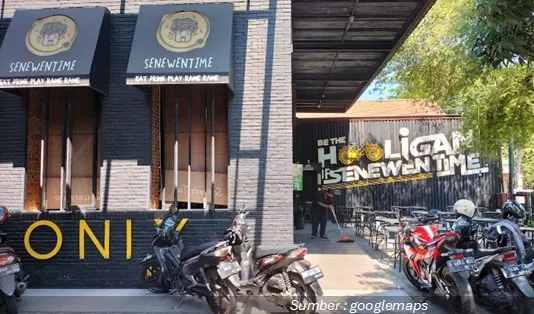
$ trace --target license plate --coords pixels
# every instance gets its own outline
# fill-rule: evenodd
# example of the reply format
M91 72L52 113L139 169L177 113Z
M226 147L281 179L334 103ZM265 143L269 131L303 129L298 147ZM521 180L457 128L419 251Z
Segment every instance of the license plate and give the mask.
M16 264L11 264L6 266L0 267L0 277L9 275L20 271L20 266L17 262Z
M529 265L527 264L519 264L517 265L511 265L505 266L501 268L504 276L506 277L504 278L511 278L525 275L529 275L532 271Z
M224 261L225 262L221 262L218 266L218 273L221 278L221 279L225 279L241 271L241 267L240 266L236 261L232 262Z
M474 269L476 265L476 261L473 257L470 257L466 258L452 260L448 260L447 263L448 268L451 273L453 273L465 271L470 271Z
M305 284L308 284L313 282L316 281L324 276L319 266L317 266L307 270L300 273L303 279Z

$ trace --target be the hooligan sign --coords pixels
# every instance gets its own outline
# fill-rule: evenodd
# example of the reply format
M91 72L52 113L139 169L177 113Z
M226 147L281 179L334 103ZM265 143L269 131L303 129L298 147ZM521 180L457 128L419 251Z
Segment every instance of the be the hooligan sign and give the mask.
M322 167L322 184L355 183L359 186L390 183L426 179L435 175L439 177L450 176L457 174L464 176L485 173L489 172L489 168L482 163L479 154L475 153L465 155L460 152L460 146L463 138L459 132L453 131L448 138L444 133L433 134L422 136L409 140L410 129L406 128L399 129L400 143L399 147L393 147L391 140L385 140L382 145L371 143L367 140L359 146L349 144L346 137L323 139L318 139L318 160Z
M133 41L127 73L127 85L174 84L228 84L232 89L233 7L231 3L222 4L174 5L143 5L140 9Z
M100 32L103 25L104 16L110 12L104 8L70 8L66 9L16 10L0 49L0 88L56 87L61 86L89 86L90 76Z

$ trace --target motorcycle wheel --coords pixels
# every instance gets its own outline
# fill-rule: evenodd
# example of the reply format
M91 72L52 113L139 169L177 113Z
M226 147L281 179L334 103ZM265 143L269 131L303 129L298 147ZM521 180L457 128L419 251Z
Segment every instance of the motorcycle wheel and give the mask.
M7 314L18 314L17 301L15 296L14 295L12 296L4 296L4 299L6 304L7 310Z
M295 309L293 300L285 306L288 312L292 314L314 314L316 306L306 306L307 304L312 305L316 305L317 301L317 297L314 292L309 285L305 284L301 276L297 274L293 273L288 273L289 278L292 286L296 291L298 300L299 308ZM304 310L300 310L300 306L304 306Z
M211 295L206 295L205 297L207 302L211 309L214 314L230 314L235 313L237 300L234 291L227 285L222 285L220 289L213 291ZM223 301L227 302L226 306L223 305Z
M508 313L525 314L530 313L528 314L534 313L534 308L533 308L531 300L523 295L513 284L508 284L507 286L508 290L512 292L514 296L514 306L512 307L507 307L506 310Z
M402 269L405 276L411 284L419 290L426 292L428 291L428 288L422 286L422 284L415 272L408 259L405 259L402 266Z
M519 310L514 313L523 314L525 314L530 313L528 314L534 313L534 308L530 299L523 296L521 296L520 300L519 298L518 306Z
M154 258L148 261L142 265L140 272L140 282L142 287L154 293L169 293L169 288L163 287L158 284L158 279L161 273L161 266L157 260Z
M445 267L442 272L442 277L448 285L450 296L449 303L455 313L460 314L476 314L476 306L473 292L469 283L467 279L463 280L458 280L456 275L455 276L449 272L447 267Z
M236 312L237 300L235 292L231 283L227 280L222 280L217 272L216 268L213 267L206 270L206 277L210 284L214 284L219 286L221 288L212 290L212 293L205 295L206 300L211 309L214 314L232 314ZM222 305L225 301L226 305Z

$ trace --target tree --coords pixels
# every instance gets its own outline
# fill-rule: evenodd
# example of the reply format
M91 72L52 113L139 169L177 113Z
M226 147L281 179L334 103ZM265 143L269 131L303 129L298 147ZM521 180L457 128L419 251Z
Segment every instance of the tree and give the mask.
M515 147L521 148L530 143L534 132L534 88L524 81L532 80L533 69L527 66L516 66L492 70L488 70L474 81L472 85L462 91L462 101L465 105L463 114L462 127L465 132L472 131L471 146L486 156L495 158L499 158L499 151L505 144L513 142Z
M534 59L534 1L530 0L475 0L475 13L471 18L471 22L475 30L473 38L474 42L472 51L475 59L479 60L483 63L495 68L519 64L523 65L528 63Z
M523 147L532 140L534 129L527 123L533 119L532 110L534 103L534 74L530 65L534 57L534 0L475 0L475 14L470 19L474 28L472 39L472 56L481 63L499 71L503 68L510 69L513 75L504 78L508 89L500 90L493 101L503 109L503 114L512 119L494 121L493 109L488 110L487 106L481 110L479 105L477 109L481 118L486 124L485 128L495 130L508 124L510 131L507 137L513 160L513 145L518 146L516 176L510 178L510 191L514 186L513 178L517 181L521 188L523 183L522 168ZM497 136L503 141L507 136ZM479 125L470 127L483 128ZM481 137L477 140L482 141Z
M470 48L467 41L467 25L468 17L474 13L474 7L471 0L437 0L418 26L412 33L377 78L375 92L390 89L393 98L401 98L422 99L438 103L447 113L461 113L462 105L459 92L470 86L480 72L480 68L469 56Z
M462 131L471 134L471 147L489 157L498 157L500 148L509 143L512 139L516 147L522 147L529 143L534 134L533 122L534 86L532 62L533 10L534 1L490 0L437 0L427 15L392 59L377 79L377 90L393 86L392 91L393 97L402 98L425 99L441 105L447 113L460 113L464 115Z

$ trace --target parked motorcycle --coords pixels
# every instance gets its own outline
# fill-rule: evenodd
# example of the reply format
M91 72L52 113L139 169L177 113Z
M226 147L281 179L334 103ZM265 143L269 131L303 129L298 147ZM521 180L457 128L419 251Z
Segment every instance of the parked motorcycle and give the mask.
M527 277L531 272L530 265L526 264L517 264L518 259L514 247L503 247L495 249L479 249L475 251L476 265L470 277L470 281L475 297L476 302L482 306L489 309L496 309L501 313L507 313L530 314L534 313L532 305L532 300L534 300L534 290L530 284Z
M7 233L0 233L0 244L2 245L0 248L0 290L3 303L6 306L8 314L14 314L18 313L17 302L25 291L27 286L27 281L29 276L24 276L21 259L16 254L12 248L4 246L7 242ZM9 217L9 212L7 208L3 206L0 206L0 224L5 222Z
M182 296L189 295L201 298L205 297L210 307L214 313L223 313L227 314L234 313L236 308L236 297L227 278L241 270L239 264L233 260L233 256L228 241L215 241L196 246L184 247L181 235L182 225L180 225L177 211L172 208L169 213L157 227L157 233L154 237L152 243L154 253L148 255L140 262L142 266L141 275L141 282L144 287L154 292L167 292L172 294L177 292ZM222 305L225 300L226 306Z
M311 267L311 265L305 258L307 251L303 244L294 244L282 246L265 246L261 245L254 248L251 241L248 237L249 227L245 219L249 213L244 205L241 210L238 210L230 228L226 232L225 237L232 246L232 250L240 264L242 271L229 277L230 282L239 295L263 296L268 301L275 305L285 308L289 313L315 313L315 306L307 306L307 304L313 305L317 301L317 297L323 294L318 280L324 276L319 266Z
M475 263L472 249L463 250L455 247L461 235L455 232L446 232L438 235L438 227L427 223L440 219L436 216L432 217L427 216L421 218L415 226L404 224L401 233L401 245L403 249L404 262L402 266L404 274L411 284L420 290L429 292L429 295L437 290L442 291L455 313L474 314L476 307L472 290L468 280L472 268Z
M517 313L522 314L533 313L531 301L534 297L534 290L531 286L527 277L531 272L530 265L520 263L521 259L516 252L517 246L509 246L486 249L480 248L475 236L478 230L478 224L464 215L460 215L453 226L453 231L457 232L463 236L458 246L464 248L469 247L473 249L476 263L471 270L469 281L474 294L476 303L488 309L497 310L503 313ZM496 227L499 234L506 234L501 228L501 225L497 223ZM514 227L509 231L515 231ZM523 241L519 242L522 246ZM499 243L504 244L501 240Z
M529 266L521 266L525 271L527 267L532 271L534 268L534 249L530 240L521 230L519 225L521 220L527 218L526 211L522 204L513 200L503 204L501 219L496 223L491 225L487 232L486 241L486 248L510 247L514 247L517 255L517 264L526 264ZM530 283L530 285L534 287L534 272L531 272L528 276Z

